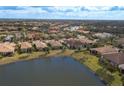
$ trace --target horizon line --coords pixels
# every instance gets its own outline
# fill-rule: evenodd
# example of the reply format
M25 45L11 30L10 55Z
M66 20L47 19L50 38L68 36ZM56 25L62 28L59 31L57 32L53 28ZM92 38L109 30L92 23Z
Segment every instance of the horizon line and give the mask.
M40 18L42 19L38 18L0 18L1 21L2 19L5 20L73 20L71 21L75 20L76 22L76 20L85 21L91 21L89 20L93 21L97 20L96 21L98 20L99 22L100 20L103 21L108 21L106 20L110 21L108 20L113 21L124 21L124 19L63 19L59 18L61 19L56 19L52 18L48 19L49 18L44 19Z

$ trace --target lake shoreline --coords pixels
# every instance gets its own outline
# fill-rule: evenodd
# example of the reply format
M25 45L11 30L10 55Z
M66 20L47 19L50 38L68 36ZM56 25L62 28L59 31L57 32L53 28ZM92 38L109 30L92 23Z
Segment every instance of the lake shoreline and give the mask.
M3 65L9 64L22 61L35 59L45 57L59 56L63 56L61 55L65 56L69 56L72 51L73 52L75 51L73 50L68 50L64 52L63 52L60 50L52 50L52 52L51 50L49 54L48 54L44 52L40 51L42 52L35 52L29 53L17 54L17 53L11 57L4 57L0 59L0 66ZM67 53L68 51L69 53L69 54Z
M1 67L0 70L0 74L2 77L1 76L0 81L2 81L3 77L8 77L7 79L6 82L1 83L1 85L5 85L9 84L10 86L16 84L14 85L18 85L17 86L21 84L21 85L25 85L25 84L30 86L31 82L33 86L40 85L46 85L46 86L50 84L52 86L56 85L58 86L62 85L67 86L73 85L71 86L90 86L88 85L97 86L104 86L104 85L101 81L99 77L95 76L93 72L90 70L84 65L83 65L78 62L74 58L66 56L54 56L56 57L40 58L34 60L28 61L23 61L16 63L4 66ZM48 83L46 80L48 79L48 82L51 75L51 82ZM6 70L6 75L3 73L2 73L4 69L5 68ZM21 80L23 81L23 78L25 81L29 81L30 82L20 82ZM12 78L15 74L15 81L13 78ZM7 76L7 75L11 75L10 74L12 75L12 77L10 76L11 77ZM16 80L17 76L19 78ZM12 83L11 81L13 80L14 80ZM32 75L33 73L33 76L29 76ZM40 83L41 80L42 83ZM46 82L46 83L44 82L45 80ZM55 67L57 66L58 68ZM29 74L24 74L27 73ZM56 79L57 76L57 81ZM37 82L32 82L35 81ZM69 82L71 83L66 83ZM8 80L12 80L10 81ZM23 76L24 75L26 76ZM30 77L32 78L29 78ZM93 78L90 78L91 77ZM59 80L61 81L58 81ZM38 82L39 81L39 84ZM62 81L64 82L61 82Z
M56 56L54 57L63 56L68 56L73 58L79 62L79 63L84 65L94 73L94 75L98 76L100 78L101 82L102 82L106 85L111 85L105 81L108 81L103 77L105 76L100 76L98 72L97 74L97 70L102 67L98 65L96 65L100 67L97 67L94 66L93 68L91 65L94 65L99 63L94 63L95 62L98 62L98 58L95 56L89 54L88 51L85 50L81 51L75 52L75 50L72 50L68 49L64 51L60 50L51 50L50 53L46 54L45 52L33 52L29 54L22 54L17 57L17 56L12 57L12 59L6 58L9 59L4 61L3 59L3 62L0 62L0 65L4 65L14 63L23 61L27 60L31 60L39 58L53 57ZM86 59L85 61L89 61L89 58L91 62L85 62L84 63L84 59ZM22 57L22 59L19 59L19 57ZM88 58L85 58L85 56L87 57L88 55ZM95 61L94 60L95 57L96 60ZM117 84L115 85L119 85L121 84ZM94 62L93 62L92 62L93 59ZM28 57L23 57L26 56ZM6 59L5 57L4 59Z

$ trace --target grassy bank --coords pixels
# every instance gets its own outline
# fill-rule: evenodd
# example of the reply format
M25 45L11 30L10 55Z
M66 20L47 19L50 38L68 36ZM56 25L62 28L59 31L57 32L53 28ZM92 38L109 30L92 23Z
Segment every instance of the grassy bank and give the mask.
M30 53L26 53L20 54L16 53L11 57L4 57L0 59L0 65L2 65L16 62L23 60L27 60L37 58L40 56L46 54L43 52L34 52Z
M45 52L39 52L25 53L21 54L15 53L15 55L11 57L5 57L1 59L0 60L0 65L7 64L11 63L18 62L21 60L26 60L42 57L58 56L70 56L74 58L80 62L80 63L85 65L89 68L102 79L110 85L122 85L121 76L120 76L118 71L115 72L111 75L109 71L105 69L102 65L99 64L99 60L98 60L99 58L93 55L92 55L87 51L74 52L74 50L69 50L67 49L66 51L58 50L51 50L50 53L46 54Z
M25 53L20 54L16 53L11 57L4 57L0 59L0 65L8 64L11 63L18 62L24 60L28 60L37 58L41 57L45 57L56 56L68 56L74 51L72 50L68 50L64 51L58 50L51 50L50 53L46 54L45 52L39 52Z
M72 55L75 59L79 60L79 62L85 65L89 68L97 75L100 77L102 77L100 78L109 84L107 85L111 85L116 86L122 85L121 76L120 76L118 71L112 73L112 76L110 71L109 73L108 69L107 71L101 64L100 66L99 59L99 58L93 55L92 55L86 51L83 52L79 52L75 53Z

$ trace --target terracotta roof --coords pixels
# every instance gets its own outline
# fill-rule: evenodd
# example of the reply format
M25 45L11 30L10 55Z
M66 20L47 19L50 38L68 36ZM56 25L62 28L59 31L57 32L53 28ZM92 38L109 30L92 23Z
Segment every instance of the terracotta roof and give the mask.
M11 44L7 43L9 44L5 43L0 43L0 52L3 53L10 52L14 52L15 48L16 47L12 45L14 44L9 43Z
M77 32L88 34L90 31L87 31L83 29L78 29Z
M96 51L102 55L105 54L114 53L118 53L118 50L120 49L110 46L103 46L105 47L94 48L90 49Z
M121 38L117 40L118 44L124 44L124 38Z
M33 41L33 44L35 44L37 48L43 48L47 47L47 45L41 41L37 40L38 41Z
M120 53L114 53L108 54L104 54L103 57L117 64L124 64L124 53L118 52Z
M16 47L16 44L14 43L6 42L3 44L8 45L9 45L13 47Z
M85 39L79 39L72 38L65 40L68 44L73 45L81 45L86 44L95 43L91 40L87 39L83 38Z
M63 45L59 42L60 41L52 40L48 43L53 47L59 47Z
M82 39L80 39L80 42L83 44L84 43L88 44L95 43L95 42L86 38Z
M32 47L31 43L27 42L22 42L20 43L21 49L25 49L32 48Z
M31 39L39 37L39 33L37 32L31 32L27 34L27 36L30 40Z
M72 38L65 40L66 42L67 43L72 46L75 45L81 45L81 43L78 39Z

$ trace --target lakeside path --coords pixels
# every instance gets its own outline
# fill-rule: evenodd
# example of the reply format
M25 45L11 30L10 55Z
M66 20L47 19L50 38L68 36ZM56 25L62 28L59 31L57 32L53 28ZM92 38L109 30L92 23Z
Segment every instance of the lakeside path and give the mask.
M70 56L77 60L82 64L86 65L86 66L103 80L109 84L109 85L113 85L117 86L122 85L121 76L120 76L118 71L114 72L112 78L107 74L106 73L105 71L104 73L104 67L99 64L98 57L97 57L93 55L92 55L87 51L74 52L74 50L68 50L64 51L60 50L51 50L49 54L47 54L44 52L38 52L26 53L20 54L16 53L14 56L10 57L5 57L0 59L0 65L10 64L11 63L18 62L24 60L29 60L37 58L45 57L56 56ZM109 73L109 71L106 72Z

